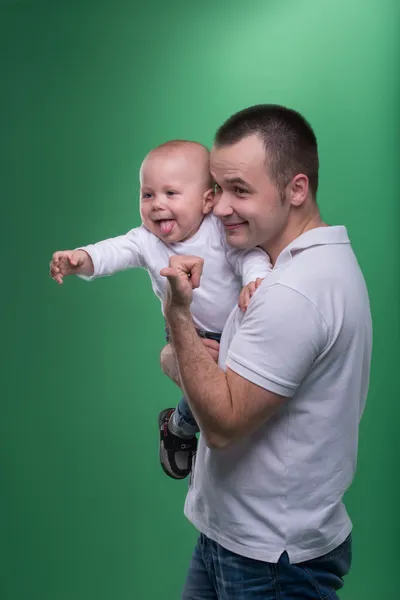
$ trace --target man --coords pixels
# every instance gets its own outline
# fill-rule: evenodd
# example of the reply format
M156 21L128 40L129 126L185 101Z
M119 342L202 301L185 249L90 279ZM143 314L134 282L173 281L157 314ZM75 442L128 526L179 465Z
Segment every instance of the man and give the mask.
M274 268L252 297L246 312L234 309L224 329L220 347L218 366L196 334L189 311L194 288L201 285L202 260L197 257L171 257L169 266L160 272L170 280L165 308L181 384L202 432L184 513L200 532L185 586L184 600L301 599L335 598L351 563L351 523L341 500L355 473L359 424L368 389L372 331L368 293L344 226L331 227L322 222L316 200L318 184L318 155L316 138L310 126L297 112L278 106L262 105L246 109L232 116L217 132L211 155L211 172L216 184L215 214L223 221L230 246L243 249L260 246L269 254Z

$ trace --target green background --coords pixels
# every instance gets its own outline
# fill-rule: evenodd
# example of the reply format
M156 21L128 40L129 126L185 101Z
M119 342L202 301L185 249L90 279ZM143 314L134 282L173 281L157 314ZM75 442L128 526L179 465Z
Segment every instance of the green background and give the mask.
M346 502L355 526L353 568L341 597L346 600L396 598L397 590L399 489L398 485L399 411L397 375L399 367L399 156L399 5L397 0L253 0L243 3L230 0L174 1L80 0L37 1L0 0L1 120L2 334L0 441L0 598L7 600L79 600L178 599L196 534L182 513L187 482L174 482L163 475L158 464L156 419L159 409L176 403L179 391L159 373L158 352L163 343L163 321L145 271L131 271L90 284L71 278L60 288L47 276L51 252L119 234L139 224L137 172L142 157L153 146L171 138L188 138L210 144L216 128L234 111L259 102L279 102L303 112L318 133L322 166L319 202L326 221L347 226L370 289L374 323L374 355L368 407L362 422L358 474Z

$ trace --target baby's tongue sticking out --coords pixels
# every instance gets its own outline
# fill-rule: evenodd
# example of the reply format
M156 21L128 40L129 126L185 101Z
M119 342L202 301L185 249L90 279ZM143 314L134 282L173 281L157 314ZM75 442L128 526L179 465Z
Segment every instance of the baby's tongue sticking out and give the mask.
M160 227L161 233L162 235L166 235L170 234L174 225L175 221L171 219L166 220L160 221Z

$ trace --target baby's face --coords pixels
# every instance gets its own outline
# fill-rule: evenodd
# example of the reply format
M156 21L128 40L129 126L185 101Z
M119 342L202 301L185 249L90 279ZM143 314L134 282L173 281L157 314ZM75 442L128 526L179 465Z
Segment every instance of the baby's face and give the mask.
M213 206L213 194L207 178L208 168L204 174L204 163L200 164L189 151L185 153L182 149L169 149L169 151L153 152L143 162L140 173L141 198L140 203L140 213L144 226L152 233L166 243L174 243L184 241L192 236L199 228L205 214L211 211Z

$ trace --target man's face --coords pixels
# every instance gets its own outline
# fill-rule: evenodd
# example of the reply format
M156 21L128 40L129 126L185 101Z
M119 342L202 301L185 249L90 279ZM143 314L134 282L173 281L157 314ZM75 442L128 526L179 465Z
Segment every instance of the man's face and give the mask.
M235 248L244 249L260 246L267 250L268 246L275 243L283 233L288 221L290 205L268 174L268 165L264 146L261 140L255 135L250 135L235 144L212 149L210 160L210 170L216 184L216 191L214 212L223 222L228 243Z

